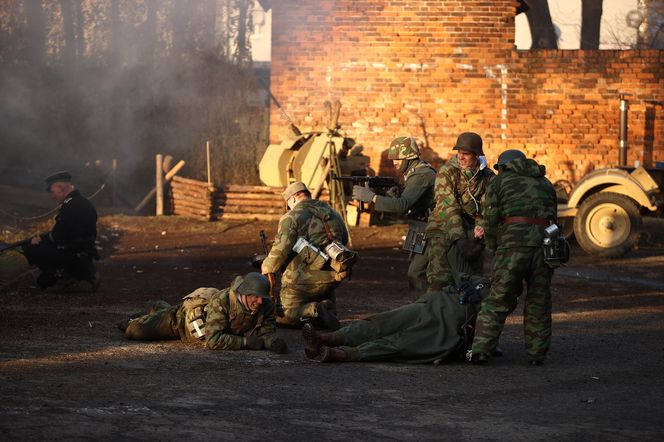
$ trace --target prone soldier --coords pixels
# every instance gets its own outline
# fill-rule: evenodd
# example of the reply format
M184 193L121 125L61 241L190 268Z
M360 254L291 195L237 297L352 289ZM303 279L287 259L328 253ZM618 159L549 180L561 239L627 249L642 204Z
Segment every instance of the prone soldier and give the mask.
M329 333L319 332L310 323L303 326L303 336L305 343L305 354L312 359L319 358L321 362L336 362L394 360L421 363L433 362L437 364L443 361L455 358L461 359L472 342L476 313L480 303L489 293L489 280L480 276L459 275L458 279L463 282L464 289L460 290L451 285L440 291L426 293L415 302L353 322L334 332Z
M184 297L182 303L172 306L162 300L151 304L146 314L118 324L127 339L138 340L158 340L179 339L185 342L204 342L207 348L213 350L260 350L265 349L277 353L287 353L287 343L276 335L275 308L269 297L270 284L267 278L259 273L253 272L243 276L237 276L230 287L220 290L213 288L200 288Z
M37 266L42 271L36 281L41 289L52 287L58 290L63 290L81 280L89 283L92 291L97 291L100 281L92 259L100 259L95 245L97 214L96 210L90 201L80 194L72 183L72 175L65 170L46 177L46 190L60 206L53 228L48 232L32 238L29 243L22 246L23 253L30 264Z
M440 168L436 176L434 190L435 206L429 218L426 229L428 254L429 258L426 273L429 291L436 291L456 282L450 267L453 261L464 274L481 274L483 265L482 253L484 246L482 239L483 231L480 220L486 187L494 174L478 157L484 156L481 137L477 133L468 132L460 134L453 149L459 152Z
M294 327L301 326L303 321L314 320L324 327L331 329L339 329L339 322L336 316L336 302L334 291L341 282L348 277L357 254L346 248L348 233L341 216L326 203L311 198L311 193L303 182L297 182L289 185L282 194L290 210L281 217L274 242L260 270L270 278L271 283L276 282L276 274L282 271L280 294L283 316L277 316L277 325Z
M545 176L545 167L526 157L521 151L510 149L501 153L494 168L500 172L487 188L484 222L484 232L488 248L495 251L493 262L491 294L483 302L477 320L477 327L469 362L480 364L487 362L491 351L497 343L507 317L516 307L525 280L527 290L524 307L524 332L526 351L530 364L535 365L542 364L550 346L551 336L551 309L552 305L550 287L554 267L566 261L566 257L552 256L542 248L550 228L555 225L557 214L557 202L555 188Z
M409 218L409 230L404 248L412 253L412 258L407 272L410 289L415 299L425 292L427 288L426 272L428 263L428 257L426 253L425 222L433 208L434 196L434 184L436 173L432 166L420 158L420 150L415 139L411 137L398 137L391 142L388 152L388 159L395 161L400 161L399 172L403 174L405 182L404 189L399 196L378 195L368 187L358 186L353 187L353 199L360 201L373 203L376 211L402 214L407 213Z

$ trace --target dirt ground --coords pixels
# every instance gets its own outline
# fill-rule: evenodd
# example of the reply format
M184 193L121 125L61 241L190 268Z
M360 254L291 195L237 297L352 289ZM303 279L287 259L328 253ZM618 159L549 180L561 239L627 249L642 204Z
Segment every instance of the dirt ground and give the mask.
M574 246L571 263L554 275L554 339L549 358L543 367L528 367L523 347L521 307L509 318L501 343L506 355L480 367L457 361L439 366L392 363L323 364L306 359L298 330L280 330L291 348L286 356L262 352L214 352L172 341L151 343L126 341L115 325L151 300L163 299L172 303L199 286L226 287L235 275L250 271L249 256L259 250L259 229L273 237L277 223L254 222L208 223L169 218L111 216L101 219L102 260L99 265L103 280L99 293L45 294L27 284L0 292L0 440L172 440L176 439L303 440L661 440L664 427L661 400L664 394L664 220L649 219L640 249L628 257L615 260L592 259ZM410 302L405 276L408 255L398 248L404 225L353 229L354 246L362 255L352 278L338 289L339 314L343 322Z

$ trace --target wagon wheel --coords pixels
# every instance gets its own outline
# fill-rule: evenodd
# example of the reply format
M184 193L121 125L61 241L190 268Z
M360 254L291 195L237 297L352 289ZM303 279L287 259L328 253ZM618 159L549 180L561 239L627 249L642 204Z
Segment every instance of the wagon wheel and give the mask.
M612 258L619 257L623 255L633 248L638 241L642 225L642 218L637 203L627 196L610 192L601 192L590 196L582 203L574 219L574 233L578 243L589 254Z

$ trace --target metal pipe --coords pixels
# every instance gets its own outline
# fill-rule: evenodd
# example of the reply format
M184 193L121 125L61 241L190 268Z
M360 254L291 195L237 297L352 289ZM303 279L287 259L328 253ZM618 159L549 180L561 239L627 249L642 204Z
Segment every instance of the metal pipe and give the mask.
M620 94L620 143L619 166L623 167L627 165L628 134L628 115L629 103L627 99L628 94Z

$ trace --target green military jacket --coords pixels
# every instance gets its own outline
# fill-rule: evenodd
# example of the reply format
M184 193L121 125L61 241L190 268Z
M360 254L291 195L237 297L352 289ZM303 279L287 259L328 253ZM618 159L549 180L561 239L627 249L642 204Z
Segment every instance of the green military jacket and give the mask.
M297 254L293 251L293 247L299 237L303 237L311 243L321 249L331 243L325 225L332 239L340 242L345 245L348 241L348 232L341 216L327 204L321 201L313 199L309 199L300 202L291 210L281 217L273 245L267 257L262 264L262 274L276 273L283 270L282 286L287 285L297 290L303 290L312 293L326 285L335 281L336 272L329 267L315 268L312 261L312 254Z
M433 208L434 196L433 190L436 174L434 169L425 161L421 161L413 166L404 174L405 182L404 188L400 196L396 198L387 196L377 195L375 203L375 210L383 212L402 214L408 212L411 218L416 219L425 219L429 212Z
M485 193L489 181L493 178L494 174L489 168L481 164L474 170L461 170L455 154L449 161L440 168L436 176L434 189L435 197L435 207L428 219L427 234L434 235L447 235L450 243L462 238L466 238L466 231L463 220L465 219L472 222L481 215ZM477 225L483 226L481 220Z
M545 226L524 223L510 224L502 223L508 217L521 217L545 219L553 223L557 220L557 202L555 190L551 183L545 176L545 167L537 164L533 159L518 159L501 166L502 170L496 178L492 180L487 189L484 216L485 240L488 247L493 250L524 246L531 247L542 247Z
M207 349L238 350L242 348L244 336L256 336L263 337L265 347L269 350L276 336L275 313L274 303L265 298L260 308L255 314L247 310L238 299L233 289L229 287L213 295L205 308L206 316L205 331Z

